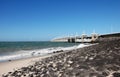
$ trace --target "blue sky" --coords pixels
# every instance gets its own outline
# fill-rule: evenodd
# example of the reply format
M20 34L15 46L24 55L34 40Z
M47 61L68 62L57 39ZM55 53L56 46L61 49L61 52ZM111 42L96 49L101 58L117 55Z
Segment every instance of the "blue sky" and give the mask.
M49 40L55 37L60 36L71 35L76 34L76 31L78 34L82 34L84 32L89 35L95 30L97 33L102 34L111 33L111 31L114 32L120 32L120 0L0 0L0 41L32 41Z

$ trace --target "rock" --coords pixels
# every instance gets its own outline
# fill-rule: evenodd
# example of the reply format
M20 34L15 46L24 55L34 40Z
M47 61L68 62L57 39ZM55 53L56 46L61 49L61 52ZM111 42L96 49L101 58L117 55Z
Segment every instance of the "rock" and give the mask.
M74 62L72 61L68 61L69 64L72 64Z
M93 60L95 58L93 57L89 57L89 60Z
M120 73L119 72L115 72L114 74L113 72L113 77L120 77Z

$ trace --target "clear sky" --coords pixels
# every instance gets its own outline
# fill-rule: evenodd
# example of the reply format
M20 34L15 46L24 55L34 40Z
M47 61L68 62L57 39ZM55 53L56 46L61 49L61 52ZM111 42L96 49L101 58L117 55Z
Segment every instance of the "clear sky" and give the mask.
M32 41L49 40L53 38L58 36L62 36L76 34L76 31L78 34L82 34L84 32L90 35L94 29L96 33L102 34L114 32L120 32L120 0L0 0L0 41Z

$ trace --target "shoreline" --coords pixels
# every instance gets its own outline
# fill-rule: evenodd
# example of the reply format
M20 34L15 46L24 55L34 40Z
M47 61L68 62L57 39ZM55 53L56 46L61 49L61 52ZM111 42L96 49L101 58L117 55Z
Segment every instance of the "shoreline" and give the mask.
M57 54L59 55L52 55L51 57L47 57L43 59L40 60L40 59L33 64L31 63L32 64L26 67L23 67L19 69L6 73L8 74L3 74L2 77L10 77L8 76L17 77L120 77L120 39L116 40L109 40L104 42L100 42L99 44L81 48L67 51L59 53Z
M0 76L4 75L2 74L7 74L8 72L12 72L19 69L23 67L26 67L30 65L33 65L35 62L40 61L43 59L50 57L56 56L62 53L65 53L77 50L77 49L81 49L82 48L92 46L97 44L91 44L84 46L82 44L80 45L79 46L74 48L75 49L65 50L56 51L52 53L51 53L41 56L36 56L25 58L12 60L3 62L0 62L0 68L3 70L0 70Z
M32 65L36 62L41 60L45 58L51 57L52 56L57 55L63 52L59 52L57 53L52 53L47 55L41 56L37 56L28 58L18 59L9 61L1 62L0 63L0 69L3 69L1 70L0 71L0 75L1 77L4 73L5 74L9 72L12 72L19 69L23 67L28 67L26 66Z
M63 51L70 50L74 49L75 45L74 46L64 47L53 47L40 49L26 50L17 51L15 54L8 55L10 54L6 55L8 54L2 56L2 58L0 55L0 63L3 62L11 61L16 60L28 58L34 57L48 55L46 54L51 54L55 52ZM27 50L28 53L26 53ZM77 46L76 45L76 47L77 47Z
M76 44L72 46L64 47L63 46L59 47L53 47L40 49L26 50L20 50L19 52L19 50L13 53L11 52L13 54L7 54L9 55L5 54L7 55L1 55L0 58L0 63L3 62L14 60L16 60L26 58L30 58L34 56L43 56L47 54L50 54L56 52L70 50L78 48L81 48L92 45L95 45L90 43L84 44L81 43L79 44L76 45Z

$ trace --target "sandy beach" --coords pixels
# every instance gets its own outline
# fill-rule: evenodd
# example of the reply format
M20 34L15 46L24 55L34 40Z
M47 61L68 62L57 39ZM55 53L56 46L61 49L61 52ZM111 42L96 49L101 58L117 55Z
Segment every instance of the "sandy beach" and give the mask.
M4 62L2 63L1 61L0 65L0 69L3 69L1 70L0 71L0 76L5 73L9 72L10 71L14 71L15 69L19 69L19 68L27 66L33 64L34 62L46 57L47 57L49 56L46 56L42 57L37 57L24 59L17 60Z
M0 73L0 77L3 75L1 74L5 74L9 72L12 72L23 67L28 67L26 66L32 65L37 61L39 61L45 58L55 55L60 54L58 53L53 53L55 54L50 54L43 56L34 57L22 59L10 61L2 62L0 64L0 70L1 68Z

